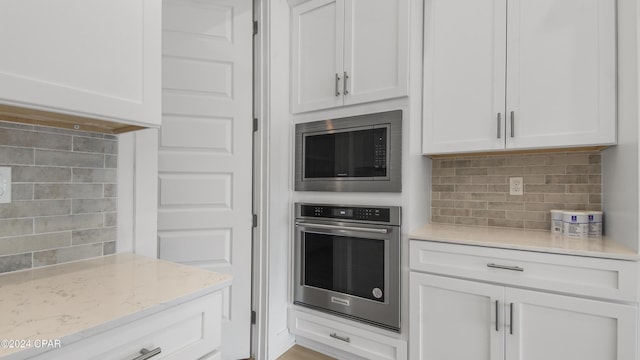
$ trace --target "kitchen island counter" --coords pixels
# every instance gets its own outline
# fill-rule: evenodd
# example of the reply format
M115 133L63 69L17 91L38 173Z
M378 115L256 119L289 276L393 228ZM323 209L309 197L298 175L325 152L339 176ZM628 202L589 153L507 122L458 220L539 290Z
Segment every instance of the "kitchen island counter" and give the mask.
M231 276L132 254L117 254L103 257L0 275L0 308L2 312L0 319L0 357L4 360L25 358L61 347L211 293L231 284Z

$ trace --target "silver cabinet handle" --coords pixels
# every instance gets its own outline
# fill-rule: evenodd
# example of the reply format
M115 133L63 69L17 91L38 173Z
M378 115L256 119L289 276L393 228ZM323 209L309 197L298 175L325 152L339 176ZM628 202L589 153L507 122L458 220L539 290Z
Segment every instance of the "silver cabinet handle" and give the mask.
M515 271L523 272L524 270L525 269L517 266L511 266L501 265L493 263L486 264L488 265L486 266L490 268L495 268L499 269Z
M514 122L515 115L513 110L512 112L511 110L510 117L510 125L511 123L510 135L512 138L515 137Z
M343 77L344 75L343 90L344 95L348 95L349 93L348 89L347 88L347 84L349 77L347 73L348 72L344 72Z
M162 348L158 347L150 351L149 349L143 348L140 351L140 355L132 359L133 360L145 360L155 356L161 353L161 349Z
M510 303L510 334L513 335L513 315L514 303Z
M495 331L498 332L499 330L499 302L497 299L495 302Z
M372 233L387 234L389 230L385 228L371 228L359 227L343 226L323 224L317 224L311 223L299 222L294 225L299 226L304 226L313 228L328 229L344 230L353 231L367 232Z
M345 337L337 335L336 333L330 333L330 335L329 336L338 340L344 341L345 342L350 343L350 339L349 337Z
M340 96L339 88L339 84L340 78L338 73L336 73L335 76L335 97Z
M501 137L501 113L498 113L497 116L497 138L500 139Z

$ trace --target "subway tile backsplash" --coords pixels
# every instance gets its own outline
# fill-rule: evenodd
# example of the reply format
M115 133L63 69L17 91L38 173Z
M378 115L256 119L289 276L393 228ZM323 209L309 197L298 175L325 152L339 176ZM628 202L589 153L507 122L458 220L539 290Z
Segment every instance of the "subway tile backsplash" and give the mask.
M4 122L0 121L0 166L12 166L12 204L0 204L0 273L54 264L110 254L114 253L117 230L117 136Z
M469 225L548 230L550 226L550 209L589 210L602 210L601 157L600 152L569 152L567 153L515 154L506 154L479 156L435 158L432 162L432 222ZM524 195L509 195L509 177L522 177L524 184Z

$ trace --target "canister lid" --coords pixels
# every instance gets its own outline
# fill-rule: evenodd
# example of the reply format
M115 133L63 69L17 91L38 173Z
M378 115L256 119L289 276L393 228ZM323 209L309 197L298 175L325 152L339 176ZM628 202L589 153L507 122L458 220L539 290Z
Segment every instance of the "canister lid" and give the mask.
M586 211L563 211L563 214L568 215L587 215L590 213Z

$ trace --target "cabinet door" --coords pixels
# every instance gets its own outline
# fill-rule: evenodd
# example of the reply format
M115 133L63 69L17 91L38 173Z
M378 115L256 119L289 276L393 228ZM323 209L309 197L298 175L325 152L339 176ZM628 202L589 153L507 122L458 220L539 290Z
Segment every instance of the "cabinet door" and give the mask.
M75 0L41 1L7 0L0 5L0 47L2 51L0 58L0 104L146 126L160 124L160 45L161 2L154 0Z
M506 0L426 0L425 5L423 135L423 153L428 154L471 152L504 149L505 62L506 20Z
M345 0L345 10L344 79L343 88L345 105L372 101L403 96L407 95L408 83L408 67L409 13L408 0Z
M443 277L410 272L410 359L428 360L432 359L447 360L469 359L478 360L504 360L503 340L504 332L503 305L504 287Z
M608 144L616 143L616 47L615 0L509 0L508 18L507 95L507 112L514 115L513 125L508 121L507 148L532 148Z
M506 288L506 297L508 304L513 303L513 320L506 332L506 358L512 360L565 360L569 359L592 360L636 360L636 351L637 331L636 327L637 311L635 306L625 305L516 289Z
M294 7L292 11L292 67L291 106L294 113L314 110L338 106L343 104L343 74L344 0L313 0Z

